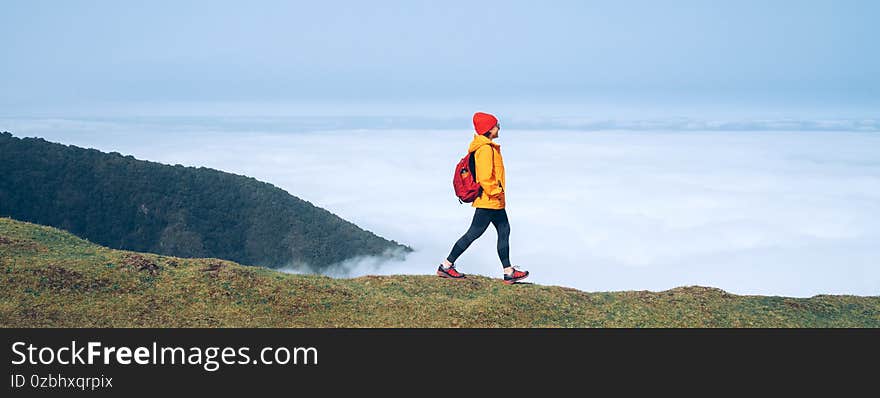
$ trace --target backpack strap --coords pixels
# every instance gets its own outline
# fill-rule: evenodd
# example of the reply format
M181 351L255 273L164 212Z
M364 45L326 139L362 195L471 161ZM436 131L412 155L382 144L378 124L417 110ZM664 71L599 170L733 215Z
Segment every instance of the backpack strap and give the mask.
M470 152L469 160L468 162L470 172L471 170L472 177L474 182L477 182L476 178L475 163L475 151L472 152Z
M475 160L475 156L476 150L472 152L470 152L469 161L469 168L471 171L472 176L474 183L478 182L476 177ZM483 190L482 186L480 184L478 191L478 197L482 196Z

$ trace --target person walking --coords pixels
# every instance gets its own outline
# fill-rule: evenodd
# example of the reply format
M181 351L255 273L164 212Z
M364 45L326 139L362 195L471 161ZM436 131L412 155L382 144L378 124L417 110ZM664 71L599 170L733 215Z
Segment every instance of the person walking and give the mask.
M468 153L473 152L476 178L482 189L482 194L472 202L475 212L469 229L454 244L450 253L438 267L437 275L446 278L462 278L466 276L457 270L454 263L471 244L484 233L490 223L494 226L497 232L497 250L503 269L504 283L511 284L528 277L529 273L511 265L509 258L509 243L510 227L505 207L505 171L499 143L492 141L499 137L500 125L496 117L488 113L476 112L473 117L475 132L473 139L468 148Z

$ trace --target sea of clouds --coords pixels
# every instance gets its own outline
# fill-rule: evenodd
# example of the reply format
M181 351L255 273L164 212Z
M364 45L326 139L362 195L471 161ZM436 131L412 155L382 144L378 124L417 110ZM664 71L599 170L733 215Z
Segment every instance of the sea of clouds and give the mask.
M503 128L499 140L507 171L507 210L511 225L510 250L512 263L529 270L534 283L568 286L587 291L662 290L685 285L715 286L734 293L809 297L816 294L880 295L880 138L875 120L808 122L750 121L736 125L688 121L622 125L596 124L581 128L569 121L543 128L521 121L522 128ZM171 120L2 119L0 127L19 137L38 136L51 141L134 155L138 159L219 169L269 182L388 239L394 239L415 249L404 261L385 261L375 258L354 259L333 269L333 276L348 277L369 274L431 274L470 224L474 208L458 203L451 188L452 169L464 153L473 133L464 128L401 126L401 121L381 118L269 120L177 119ZM492 226L456 262L462 272L498 277L502 269L495 249L496 234Z

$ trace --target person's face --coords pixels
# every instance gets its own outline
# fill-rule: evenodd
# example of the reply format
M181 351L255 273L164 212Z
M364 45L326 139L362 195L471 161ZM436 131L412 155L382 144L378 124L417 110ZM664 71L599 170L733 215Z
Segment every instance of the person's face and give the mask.
M496 124L493 128L489 130L489 137L490 139L494 139L498 137L499 135L500 128L500 124Z

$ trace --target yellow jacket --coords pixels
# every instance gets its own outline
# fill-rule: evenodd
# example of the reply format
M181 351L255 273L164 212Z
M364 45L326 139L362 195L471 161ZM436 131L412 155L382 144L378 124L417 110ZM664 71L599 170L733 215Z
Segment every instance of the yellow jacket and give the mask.
M472 207L492 209L505 209L505 172L503 162L500 151L500 145L491 140L483 135L475 134L473 140L469 145L468 152L474 152L476 175L477 180L483 189L482 195L472 202Z

